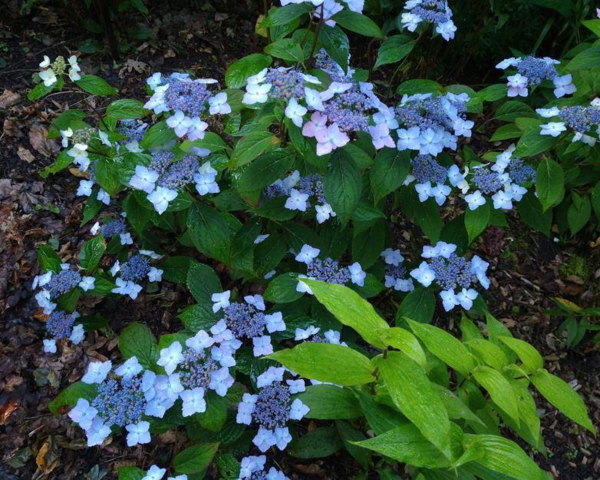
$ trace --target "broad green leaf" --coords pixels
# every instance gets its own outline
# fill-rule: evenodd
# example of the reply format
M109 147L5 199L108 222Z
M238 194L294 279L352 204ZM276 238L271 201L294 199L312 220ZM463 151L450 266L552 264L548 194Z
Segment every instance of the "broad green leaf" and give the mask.
M122 99L111 103L106 110L106 115L116 119L138 119L150 112L144 108L144 105L141 101L132 99Z
M537 114L531 107L520 101L512 100L506 102L498 108L495 119L500 121L511 122L515 121L518 117L525 117L538 118Z
M326 51L339 66L346 72L348 68L349 46L349 40L345 33L339 27L331 27L323 24L319 34L319 39L322 43Z
M459 397L449 390L440 385L433 383L432 385L438 394L448 413L450 419L464 419L477 422L483 425L483 423L469 408Z
M359 262L363 269L369 269L380 257L380 253L384 248L386 232L386 220L382 219L377 219L376 221L360 222L354 220L354 235L352 241L352 257L353 261Z
M409 319L406 320L415 334L425 345L430 352L452 368L463 375L467 376L474 370L477 365L475 360L471 354L462 342L449 333L439 328L429 325L416 322Z
M54 90L57 86L56 83L50 86L46 86L44 83L40 83L30 90L27 96L28 100L34 101L43 97Z
M250 163L262 154L273 150L279 145L280 141L272 132L259 130L250 133L238 141L232 153L229 166L232 167L239 167Z
M117 90L111 86L103 79L97 76L93 75L83 75L79 80L75 81L78 87L87 92L93 95L103 96L107 96L116 94Z
M190 267L190 266L196 263L192 258L185 256L172 256L174 257L169 257L162 260L158 263L157 267L163 270L163 279L175 283L186 284Z
M140 143L141 147L149 150L158 148L175 141L177 137L173 129L168 126L165 120L158 122L148 129L144 137Z
M501 347L490 341L483 339L473 339L465 343L475 356L481 359L486 364L499 371L503 371L501 370L510 363L509 360Z
M497 338L514 352L518 356L521 361L531 372L535 372L539 369L543 369L543 359L539 352L531 345L524 341L510 337L502 336Z
M362 416L362 412L356 396L351 390L332 385L314 385L307 387L305 392L299 394L298 398L311 409L305 417L307 418L325 420L348 419L353 419Z
M192 474L204 472L211 462L218 448L218 443L209 443L207 444L203 444L195 445L184 450L177 455L173 460L173 466L177 474Z
M330 426L317 428L309 432L290 446L290 455L299 458L323 458L332 455L344 447L336 427Z
M147 369L152 370L156 369L156 362L158 359L158 351L156 339L149 328L145 325L138 323L132 323L125 328L119 336L119 348L124 358L128 359L132 357L136 357L141 365Z
M545 370L541 370L529 378L536 388L548 401L565 415L572 420L595 434L596 430L587 413L586 407L580 396L564 381L560 378L551 374Z
M346 386L360 385L374 381L373 373L374 369L369 358L350 348L339 345L307 342L300 344L292 349L281 350L270 355L267 358L277 361L289 369L307 378L329 383Z
M381 333L381 338L384 343L390 346L398 349L414 361L420 365L423 369L427 369L427 358L424 350L415 335L409 331L398 327L393 327L385 330Z
M384 331L389 329L389 325L378 315L371 304L355 292L347 287L341 285L331 284L315 280L303 279L302 281L310 287L316 299L343 324L352 328L358 332L365 341L378 348L385 348L386 344L381 339L381 335Z
M497 435L467 435L464 443L466 451L456 464L461 465L470 461L474 461L495 472L507 475L511 478L521 480L547 480L547 476L535 463L516 443Z
M568 63L567 68L569 70L590 70L595 69L600 67L600 46L593 46L583 51L578 54Z
M207 149L214 153L228 148L228 146L222 138L218 135L212 132L205 132L204 138L191 141L186 139L180 146L181 150L188 152L194 147L203 149Z
M442 402L422 368L401 352L388 352L386 359L378 357L377 362L381 375L396 406L420 431L425 438L436 446L446 458L451 458L450 441L450 423L447 412Z
M226 264L230 262L230 252L233 235L235 233L232 224L228 222L227 214L223 214L212 207L200 202L194 202L190 208L187 220L187 224L190 237L197 249L201 252Z
M482 233L483 233L488 226L491 214L491 201L487 199L486 203L473 210L468 207L465 211L465 216L464 220L466 229L469 237L469 244Z
M80 264L87 272L91 272L96 268L102 257L106 249L106 243L103 236L99 235L84 243L84 244L80 253Z
M519 411L517 398L511 385L505 377L498 371L486 366L479 366L473 372L473 376L480 385L487 390L495 404L510 416L517 425L519 425Z
M88 384L80 381L70 385L59 393L48 405L50 412L56 415L63 406L75 406L80 398L90 401L97 395L97 385L93 384Z
M339 220L342 224L346 224L357 207L360 200L362 189L362 180L360 172L351 156L345 150L337 149L331 156L328 169L328 173L323 177L323 187L326 200L331 206L336 213Z
M142 480L146 476L146 472L136 467L118 467L118 480Z
M405 463L414 467L431 468L442 468L450 466L448 459L441 455L437 447L424 437L418 428L413 425L409 424L388 431L371 439L354 443L357 445L369 449L382 455L393 459L401 463Z
M441 90L442 86L438 83L432 80L424 79L414 79L403 82L397 89L396 92L399 95L411 95L425 93L433 93Z
M541 135L540 131L532 129L524 133L518 142L514 154L515 156L524 157L529 157L541 154L552 148L558 141L560 137L553 137L549 135Z
M584 20L582 23L585 27L592 31L596 36L600 37L600 19L595 19L591 20Z
M291 303L305 295L301 292L297 292L298 281L297 274L291 273L287 273L275 277L269 284L264 294L264 298L268 301L275 303Z
M304 61L304 51L298 42L288 38L284 38L265 46L265 52L274 57L282 59L289 62L300 63Z
M341 26L346 29L364 36L378 38L382 38L383 34L381 30L373 20L360 13L345 8L331 17Z
M360 406L369 426L377 436L385 432L408 424L408 420L397 410L391 406L374 400L379 397L374 397L370 394L360 390L355 390L355 394L358 399Z
M387 64L392 64L398 62L408 55L413 49L416 44L415 40L408 36L404 35L394 35L385 40L379 48L378 55L374 68L375 69Z
M309 3L304 3L296 4L292 3L282 7L272 9L267 17L261 24L262 27L269 28L284 25L313 10L314 6Z
M415 221L419 227L423 230L423 232L430 240L433 245L439 240L442 230L443 224L439 210L439 207L433 198L429 198L427 201L418 204L415 209Z
M57 253L54 251L50 245L41 245L38 250L38 261L41 267L44 272L48 272L59 273L61 270L61 260Z
M372 462L371 459L372 455L372 451L356 445L356 443L365 440L367 438L362 431L354 427L347 422L339 421L339 420L335 422L339 435L342 440L345 447L348 452L363 468L368 469Z
M507 139L520 138L523 133L515 124L511 123L510 124L504 125L498 128L494 133L489 142L495 142L505 140Z
M193 333L202 330L208 331L211 327L217 323L218 319L217 315L212 310L212 301L208 301L206 302L187 306L178 316L187 329L191 330Z
M592 208L589 196L580 196L575 192L571 193L572 202L567 211L567 221L572 235L576 234L591 220Z
M292 168L294 161L294 157L289 150L278 150L273 152L263 155L258 158L245 168L240 169L239 178L236 183L237 190L241 192L251 192L259 190L272 184L277 180L286 176L286 172ZM239 170L234 170L235 175Z
M238 60L228 67L225 77L225 81L228 88L240 88L246 85L247 78L258 73L272 64L272 57L261 54L252 54Z
M407 150L401 152L394 148L384 148L377 153L374 164L370 172L370 182L375 204L386 196L399 188L407 177L411 167L410 159L411 155Z
M403 317L409 318L420 323L431 323L435 309L436 301L434 294L430 288L416 287L413 291L409 292L400 305L400 307L396 315L396 322Z
M61 171L69 166L73 163L74 158L66 153L70 150L63 149L58 156L53 164L44 168L39 175L43 178L47 178L49 175L57 173Z
M199 303L209 303L212 307L212 302L211 298L214 293L222 293L222 287L218 277L212 268L204 264L194 263L190 265L187 275L187 285L190 291L190 292Z
M543 211L542 206L537 198L532 191L528 191L524 196L521 202L517 202L517 209L521 218L526 225L539 231L548 237L549 237L552 223L552 211L550 210Z
M564 173L562 167L554 161L548 158L544 158L540 160L537 170L536 183L537 196L542 206L544 212L557 203L562 198L564 190Z

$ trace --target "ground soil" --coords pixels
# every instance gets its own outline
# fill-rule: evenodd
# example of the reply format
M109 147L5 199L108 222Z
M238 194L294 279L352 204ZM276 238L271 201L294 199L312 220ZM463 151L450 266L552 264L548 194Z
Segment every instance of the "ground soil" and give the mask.
M127 450L120 436L102 448L86 449L81 431L64 416L51 416L47 406L62 388L79 379L88 358L103 359L118 356L116 334L125 324L141 319L158 332L177 331L180 327L176 314L189 295L183 288L165 283L142 303L123 300L102 303L96 307L111 320L110 329L90 336L80 346L64 345L60 357L41 354L45 328L32 299L31 278L40 271L36 261L37 246L49 242L59 245L62 258L67 262L78 250L87 233L81 226L82 200L74 196L77 180L67 171L44 181L38 175L42 168L51 163L60 146L44 137L53 118L67 107L87 107L76 94L55 94L38 103L25 100L42 55L54 56L76 51L79 43L90 36L64 17L62 10L45 7L24 15L19 9L22 2L11 0L0 22L0 55L8 64L0 73L0 308L0 480L57 479L99 479L93 468L108 472L104 479L115 480L117 466L130 465L148 467L156 457L167 458L186 440L182 432L166 433L146 446ZM492 286L485 297L494 314L518 337L533 343L544 356L549 370L572 384L585 399L595 424L600 426L600 352L587 336L577 348L567 349L564 335L556 333L562 319L547 315L546 310L556 307L551 297L561 297L585 306L593 306L597 295L597 279L600 274L600 252L587 230L571 240L557 243L534 233L512 218L510 230L491 229L474 247L491 262ZM144 81L149 71L193 70L198 75L222 80L228 63L249 53L260 51L263 40L253 33L256 14L245 6L236 8L224 2L221 10L177 6L166 14L146 17L155 39L130 41L130 48L115 62L110 58L108 47L97 53L82 56L82 68L101 74L127 97L144 97ZM536 460L558 480L596 480L600 478L600 449L595 438L556 412L554 408L538 398L548 456L536 455ZM278 461L291 478L349 479L355 476L359 468L345 456L337 455L324 460L300 461L283 456ZM457 331L440 310L438 323ZM96 306L92 300L83 307L90 311ZM93 106L102 110L101 100Z

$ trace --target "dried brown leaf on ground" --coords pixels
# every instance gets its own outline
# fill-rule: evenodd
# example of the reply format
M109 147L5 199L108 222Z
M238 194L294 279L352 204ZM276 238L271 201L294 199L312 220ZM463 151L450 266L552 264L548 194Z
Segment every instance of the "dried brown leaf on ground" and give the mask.
M25 161L29 163L31 163L36 160L35 159L34 155L27 149L22 146L18 146L17 154L20 159Z
M36 123L29 129L29 141L34 149L41 154L47 157L52 157L58 154L61 149L56 141L47 139L48 131L44 126Z
M6 88L0 97L0 108L9 108L18 104L21 100L21 96L19 93L12 91Z

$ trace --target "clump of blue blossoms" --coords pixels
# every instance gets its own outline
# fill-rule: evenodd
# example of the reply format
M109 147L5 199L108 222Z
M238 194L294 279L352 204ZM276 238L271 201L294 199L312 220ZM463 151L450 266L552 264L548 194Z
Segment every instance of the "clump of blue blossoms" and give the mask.
M417 150L422 155L428 155L437 156L445 148L456 149L459 137L471 138L474 122L466 119L466 106L470 98L466 93L460 94L447 93L443 95L429 94L417 94L410 96L404 95L400 103L394 110L394 119L396 127L401 126L397 131L398 138L397 147L399 151L408 150Z
M423 286L427 288L434 282L442 289L440 296L445 310L449 311L459 305L466 310L471 310L473 302L478 296L478 292L471 287L478 281L485 289L489 288L490 282L486 274L489 264L476 255L469 261L464 257L460 257L455 252L458 246L439 241L435 247L427 246L423 248L422 257L428 260L421 263L418 268L411 271L410 275Z
M315 202L316 219L319 223L323 223L336 215L331 206L326 200L324 194L322 176L318 174L314 174L301 177L299 171L294 171L284 179L277 180L265 190L264 195L265 199L270 199L284 196L288 197L285 204L286 209L306 212L311 206L311 197Z
M117 132L125 137L123 138L124 147L129 151L135 153L143 151L140 144L149 127L147 123L138 120L128 119L120 120Z
M299 341L317 343L325 343L335 345L347 346L346 343L341 341L341 335L339 331L332 330L328 330L320 334L321 328L310 325L306 329L296 328L294 340Z
M283 331L287 328L280 311L269 314L264 313L266 308L262 295L245 296L242 302L230 302L230 291L212 295L214 312L222 311L223 318L212 328L216 330L231 332L234 339L232 344L234 351L241 346L244 340L251 340L253 347L253 353L255 357L272 354L273 350L270 334Z
M161 258L161 256L151 251L144 250L140 250L139 253L132 255L127 261L122 264L117 260L109 272L115 277L116 288L112 289L112 293L123 295L128 295L130 298L135 300L143 287L138 283L145 278L152 282L156 282L161 281L164 271L151 265L151 259Z
M292 400L291 395L305 391L305 380L284 380L285 368L270 367L267 371L258 376L257 381L258 394L245 393L238 407L237 423L248 425L257 425L259 429L252 442L264 453L272 446L277 446L280 450L284 450L292 438L287 425L288 420L300 420L311 410L299 399Z
M485 204L488 200L485 195L489 195L495 209L511 209L514 202L519 202L528 191L526 186L531 186L536 181L536 173L534 168L524 162L521 158L513 157L514 145L496 157L495 163L478 165L471 169L472 173L470 183L466 181L467 171L464 175L459 172L456 166L449 175L453 185L460 185L469 209L474 210ZM476 189L468 194L473 184Z
M56 309L57 305L53 300L65 294L70 292L76 288L80 288L84 291L92 290L94 288L95 278L87 276L81 276L77 271L73 270L69 264L65 263L61 265L61 271L57 273L50 271L35 277L32 285L33 289L40 287L41 289L35 296L38 306L43 309L43 313L47 315L51 313Z
M448 5L447 0L410 0L405 3L404 9L409 11L402 14L401 20L402 26L411 32L415 31L421 22L427 22L435 25L435 31L441 35L447 41L453 39L457 28L452 20L452 11Z
M430 155L420 155L411 160L413 171L411 176L407 177L405 183L409 183L416 179L415 189L419 196L419 201L424 202L430 198L434 198L439 206L443 205L452 189L444 183L448 177L448 170L440 164Z
M284 6L291 4L310 3L316 7L312 14L317 19L323 18L323 22L330 27L336 26L336 22L331 18L337 13L341 11L346 7L350 10L358 13L362 13L364 6L364 0L345 0L341 2L334 0L281 0L281 5Z
M569 128L575 132L571 142L579 141L593 147L596 143L600 134L600 101L594 99L589 107L579 106L568 106L560 108L556 107L545 109L537 109L536 111L541 117L549 119L554 118L561 121L552 121L546 124L542 124L540 134L558 137Z
M318 280L329 283L342 285L351 282L359 286L364 286L366 274L362 269L361 265L357 262L347 267L340 266L338 262L330 258L320 259L318 257L320 250L309 245L304 245L299 253L296 255L295 260L299 262L307 265L307 275L299 275L299 281L296 290L299 292L312 294L312 291L308 285L301 280L304 278Z
M153 205L156 211L161 214L167 210L169 203L176 199L179 191L185 188L188 184L195 183L197 192L201 195L205 195L209 193L218 193L220 190L216 180L218 172L212 168L210 162L200 164L198 156L191 154L186 155L178 161L173 153L166 151L157 151L152 154L152 160L149 166L137 165L134 176L129 180L131 186L148 194L147 198Z
M127 440L128 447L150 442L149 422L144 419L151 414L149 410L150 401L156 395L155 374L150 371L144 371L137 358L132 357L111 373L113 367L111 361L101 362L91 362L82 380L85 384L97 384L97 395L90 401L81 397L75 406L69 413L69 417L83 428L87 437L88 446L100 445L111 433L111 428L124 427L128 431Z
M404 264L404 258L398 249L388 248L381 253L381 256L384 260L386 269L385 270L385 284L386 288L392 288L397 291L408 292L414 290L414 285L412 279L409 278L407 270Z
M102 225L98 222L95 223L90 230L93 235L101 234L108 240L118 236L121 245L133 245L133 239L130 233L126 231L126 223L124 218L118 218L116 219L111 219Z
M561 62L548 57L539 58L532 55L520 58L512 57L504 60L495 67L504 70L511 68L516 69L517 73L507 77L508 97L527 97L529 94L529 87L540 85L544 81L551 81L554 85L554 95L558 98L575 93L576 88L572 81L572 76L568 74L560 76L556 68Z
M236 364L233 355L240 345L231 332L222 325L216 325L211 330L212 336L202 330L193 337L186 340L184 349L183 345L177 341L160 351L160 357L157 364L163 367L166 373L171 394L162 396L153 401L153 409L157 415L162 417L165 411L172 407L178 397L183 401L182 413L185 417L206 411L205 397L209 390L213 390L218 396L225 396L235 381L228 370Z
M282 472L272 467L267 471L266 468L266 456L262 455L263 456L247 456L241 460L241 466L238 480L290 480Z
M164 78L159 72L148 78L147 83L154 93L144 107L153 111L156 115L167 112L171 113L166 122L179 138L187 137L191 141L204 138L208 124L201 119L213 115L231 113L231 108L228 102L228 97L226 92L213 93L208 87L219 82L213 79L192 79L188 74L174 73Z

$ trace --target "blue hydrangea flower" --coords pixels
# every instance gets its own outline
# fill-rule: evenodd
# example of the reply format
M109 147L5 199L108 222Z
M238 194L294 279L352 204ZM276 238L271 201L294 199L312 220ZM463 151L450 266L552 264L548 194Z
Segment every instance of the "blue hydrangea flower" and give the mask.
M81 276L77 271L67 268L60 271L59 273L52 276L46 287L49 292L51 298L56 298L76 288L81 281Z
M271 367L257 378L258 393L254 395L246 393L238 407L238 413L236 419L238 423L249 425L254 424L260 427L253 441L261 452L266 452L271 446L276 446L283 451L291 440L291 436L287 424L288 420L300 420L309 412L309 408L298 399L292 400L291 395L305 390L304 381L288 381L284 383L283 379L285 368Z

